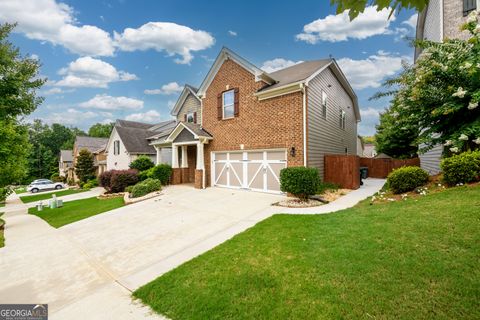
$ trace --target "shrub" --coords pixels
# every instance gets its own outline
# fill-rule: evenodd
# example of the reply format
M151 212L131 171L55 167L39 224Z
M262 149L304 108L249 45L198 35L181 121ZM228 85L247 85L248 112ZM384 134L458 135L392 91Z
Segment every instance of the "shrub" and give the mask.
M125 188L128 186L136 184L138 181L138 171L134 169L127 170L114 170L111 176L110 185L110 189L109 191L113 193L124 192Z
M129 186L125 188L125 192L132 193L132 190L134 186L132 185L133 186Z
M318 190L321 183L319 173L317 168L301 167L289 167L281 170L280 175L280 183L281 191L290 193L302 199L307 199L308 196L316 194L317 190Z
M141 172L149 169L155 166L155 165L151 159L147 156L143 155L131 162L132 163L128 166L132 169L135 169Z
M131 188L131 196L134 198L140 197L152 192L156 191L161 190L161 184L160 180L156 179L149 178L139 183L138 183Z
M98 180L96 179L92 179L87 182L88 183L83 184L82 188L85 189L90 189L98 186Z
M321 182L319 185L319 186L316 193L319 194L321 194L325 192L330 190L335 191L339 189L341 187L337 184L328 182Z
M75 168L75 172L80 182L84 183L91 179L95 178L94 157L92 153L85 149L80 150L80 151L76 161Z
M151 168L147 170L143 171L142 170L139 174L139 180L142 181L146 180L147 178L151 177L154 167Z
M477 181L480 179L480 151L476 151L474 152L467 152L444 159L441 163L441 168L443 172L443 179L446 184L452 186L456 185L460 183L467 183Z
M419 167L415 166L406 166L394 170L388 175L387 179L387 183L388 187L393 193L397 194L414 190L416 188L424 185L428 182L429 178L428 173Z
M12 193L12 190L8 187L3 187L5 188L0 188L0 203L1 203L5 202L7 197Z
M108 170L110 171L106 171L99 175L99 185L103 187L107 190L109 191L111 186L111 181L112 173L116 170Z
M62 177L58 174L60 173L55 173L51 175L50 180L52 180L54 182L65 182L65 177Z
M173 171L171 166L167 164L161 164L152 168L151 171L148 176L150 178L156 179L160 180L160 181L162 185L166 185L169 183L172 172Z

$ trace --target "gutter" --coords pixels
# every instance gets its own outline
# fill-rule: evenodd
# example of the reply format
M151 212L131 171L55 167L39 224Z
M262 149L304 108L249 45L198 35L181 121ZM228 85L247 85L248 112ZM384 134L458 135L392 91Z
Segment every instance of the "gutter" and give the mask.
M307 136L306 138L307 131L306 124L307 126L306 115L306 85L302 84L301 85L301 89L303 96L302 98L303 100L303 146L304 165L306 168L307 164Z

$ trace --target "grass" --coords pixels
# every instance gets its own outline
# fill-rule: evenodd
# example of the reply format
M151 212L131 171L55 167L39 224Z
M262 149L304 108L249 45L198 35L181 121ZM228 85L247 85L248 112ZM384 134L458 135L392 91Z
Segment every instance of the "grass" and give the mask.
M133 295L152 307L156 311L172 319L458 319L480 319L480 186L455 188L420 198L375 205L365 201L354 208L327 215L276 215L260 223L219 246L169 272L135 291Z
M27 192L26 188L24 187L20 187L22 188L18 188L14 189L14 192L17 194L22 194Z
M124 205L123 197L119 197L107 199L98 199L95 197L90 198L65 202L63 207L54 209L45 208L41 211L38 211L36 207L32 208L29 208L28 212L41 218L51 225L53 227L58 228L71 223L105 212L121 207Z
M0 219L0 248L1 248L5 246L4 229L4 220ZM0 218L3 214L2 211L1 213L0 211Z
M65 190L62 190L57 192L49 193L41 193L33 195L20 197L21 201L24 203L29 203L42 200L51 199L54 193L57 197L58 197L84 192L89 190L77 189L69 189Z
M317 194L322 194L326 192L327 191L335 191L339 189L340 187L340 186L334 183L325 182L321 182L321 183L318 189L317 190Z

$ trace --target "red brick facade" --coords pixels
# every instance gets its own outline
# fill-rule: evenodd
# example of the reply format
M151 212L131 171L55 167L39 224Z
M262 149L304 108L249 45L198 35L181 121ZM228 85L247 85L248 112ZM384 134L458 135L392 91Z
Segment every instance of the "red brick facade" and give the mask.
M301 91L261 101L254 95L259 89L266 85L263 81L255 82L255 76L230 59L226 60L220 68L207 90L206 95L203 99L202 118L202 125L204 129L213 135L213 140L205 146L206 185L211 186L210 176L211 152L241 150L240 144L244 144L244 150L282 148L289 150L294 147L296 152L294 157L288 152L287 166L302 166L304 154L303 141L303 95ZM217 95L225 90L239 88L239 115L231 119L221 120L217 119Z

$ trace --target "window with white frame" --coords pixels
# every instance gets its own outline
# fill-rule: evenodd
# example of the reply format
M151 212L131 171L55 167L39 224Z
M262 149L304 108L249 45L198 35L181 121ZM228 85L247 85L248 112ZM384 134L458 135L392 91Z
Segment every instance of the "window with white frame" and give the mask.
M114 142L114 155L119 155L120 153L120 142L121 141L117 140L115 141Z
M194 112L189 112L191 113L187 113L186 120L187 118L187 123L194 123L195 119L194 118Z
M234 90L230 90L223 93L223 119L233 118L234 116L234 99L235 93L234 95Z
M341 110L340 111L340 128L344 130L346 127L346 115L345 111Z
M322 110L321 110L323 119L324 118L325 120L327 116L327 95L323 90L322 92L322 97L321 106Z

